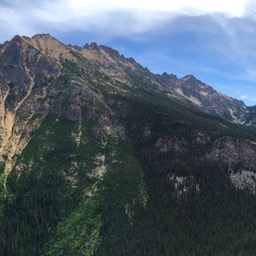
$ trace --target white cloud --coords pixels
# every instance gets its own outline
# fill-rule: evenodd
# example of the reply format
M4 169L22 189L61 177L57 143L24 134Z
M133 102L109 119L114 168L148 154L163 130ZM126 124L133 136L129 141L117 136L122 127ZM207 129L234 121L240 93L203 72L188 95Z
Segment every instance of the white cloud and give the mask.
M247 75L255 80L256 80L256 69L251 69L250 68L246 69L246 71Z
M248 95L240 95L240 99L243 100L245 100L249 98Z
M132 0L126 1L112 0L43 0L30 2L30 0L17 0L9 1L3 0L0 4L0 11L1 15L0 19L1 25L0 39L6 36L17 34L25 34L29 35L39 32L45 28L45 32L76 30L87 31L104 30L111 34L124 34L124 31L129 34L133 34L151 31L161 25L166 21L178 15L197 15L221 13L228 17L242 17L248 9L249 0L217 0L213 1L197 0L160 0L156 1L140 0Z
M255 92L253 96L255 97L250 97L246 95L242 95L241 94L240 99L244 101L249 105L254 105L256 101L255 94ZM245 96L247 97L242 97Z
M197 0L178 0L160 0L156 1L140 0L141 1L135 0L124 1L116 0L89 0L85 1L79 0L66 0L65 2L70 8L72 10L79 12L90 9L90 11L107 10L122 10L126 9L150 11L171 12L207 13L215 13L213 12L225 13L232 16L239 16L243 15L245 8L249 1L247 0L217 0L213 1Z
M253 84L256 80L256 76L254 75L249 74L245 72L240 72L240 73L235 76L234 75L234 80L239 80L244 82L248 82L252 83L253 81Z

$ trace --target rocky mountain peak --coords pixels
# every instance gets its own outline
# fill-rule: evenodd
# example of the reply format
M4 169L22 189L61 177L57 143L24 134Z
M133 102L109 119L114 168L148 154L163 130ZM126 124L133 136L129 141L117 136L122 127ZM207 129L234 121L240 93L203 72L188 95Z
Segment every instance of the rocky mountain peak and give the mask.
M164 83L165 83L169 86L167 87L170 87L170 85L175 86L175 82L176 83L178 79L176 75L172 74L167 74L169 73L165 72L164 73L163 72L161 76L158 76L162 78L160 79L163 79Z
M192 75L188 75L184 76L184 77L180 79L181 83L185 83L190 86L195 86L199 85L199 84L203 86L203 87L206 86L206 85L194 76Z
M94 51L98 51L100 49L97 44L98 43L93 42L90 44L86 43L83 47L85 49L91 50Z
M37 34L31 37L34 39L39 38L43 38L45 40L49 39L50 40L55 40L59 41L57 39L52 36L48 33L40 33L42 34Z
M102 45L98 45L98 44L94 42L90 44L86 43L83 48L83 53L89 58L99 58L106 63L109 62L113 63L112 64L116 62L121 62L125 61L125 59L123 55L120 55L120 53L112 48L107 46Z
M34 36L30 38L31 37L23 37L23 41L24 40L34 48L43 54L55 59L58 61L62 58L73 60L74 58L70 54L70 47L67 47L69 46L63 44L59 41L50 35L48 34L38 34Z
M80 51L84 57L95 64L101 71L115 79L122 82L129 83L129 79L130 79L127 75L127 71L133 72L137 72L149 75L150 71L146 68L143 67L132 58L127 58L116 50L110 47L102 45L98 45L95 43L90 44L85 44L83 48L82 47Z
M90 44L88 44L88 43L84 45L83 50L84 56L90 59L98 60L102 61L106 64L109 63L114 64L114 63L118 66L122 65L132 67L135 69L140 69L145 71L149 71L148 69L140 65L134 58L130 57L127 58L117 50L114 49L108 46L102 45L96 45L98 44L94 42Z
M114 59L118 61L119 61L122 60L120 61L124 60L124 56L119 53L119 51L115 50L112 48L107 46L101 45L100 44L100 48L104 50L107 53Z
M8 173L13 163L13 156L24 148L28 140L29 133L32 128L28 126L25 130L26 123L29 119L38 109L38 104L35 99L42 97L45 93L40 85L47 82L49 78L58 74L58 67L56 67L56 63L47 58L39 46L37 39L25 37L15 36L13 39L5 43L0 54L0 75L1 79L0 98L0 156L5 155L7 163L5 171ZM28 116L24 117L23 114L27 112ZM45 40L42 36L40 43ZM21 138L22 132L24 136Z
M114 60L119 61L124 59L124 56L120 54L117 50L115 50L112 48L107 46L101 45L97 45L97 43L93 42L90 44L88 44L88 43L84 45L83 49L85 49L89 51L92 51L99 54L105 54L112 58Z
M10 41L6 41L3 45L3 48L6 49L6 48L12 46L10 47L17 46L26 47L27 45L25 40L24 42L24 38L18 35L14 36Z
M12 42L20 42L24 39L19 35L15 35L11 41Z

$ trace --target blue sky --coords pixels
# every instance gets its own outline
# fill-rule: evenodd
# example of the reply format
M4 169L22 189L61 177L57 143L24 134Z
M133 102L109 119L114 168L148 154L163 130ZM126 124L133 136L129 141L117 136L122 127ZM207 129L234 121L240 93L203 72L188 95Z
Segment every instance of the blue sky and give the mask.
M95 42L115 48L127 57L133 57L142 65L148 67L153 73L161 73L166 72L176 74L179 78L191 73L200 80L227 95L242 100L248 105L256 105L256 0L217 0L213 1L199 0L159 0L155 1L145 0L131 0L127 1L115 0L42 0L38 1L24 0L0 0L0 22L1 26L0 37L0 43L11 39L15 34L30 36L40 33L48 33L65 43L82 46L86 43Z

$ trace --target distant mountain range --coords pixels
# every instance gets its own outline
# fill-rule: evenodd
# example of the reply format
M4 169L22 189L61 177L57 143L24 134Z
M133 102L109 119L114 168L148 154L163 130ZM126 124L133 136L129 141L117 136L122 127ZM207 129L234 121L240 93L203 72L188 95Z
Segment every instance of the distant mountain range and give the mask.
M114 49L94 43L81 47L63 44L48 34L40 34L32 37L17 36L0 46L0 242L0 255L10 256L65 255L205 255L254 255L256 248L256 224L255 220L256 202L255 192L256 188L256 107L247 107L243 102L220 93L191 75L179 79L173 74L154 74L131 58L126 58Z

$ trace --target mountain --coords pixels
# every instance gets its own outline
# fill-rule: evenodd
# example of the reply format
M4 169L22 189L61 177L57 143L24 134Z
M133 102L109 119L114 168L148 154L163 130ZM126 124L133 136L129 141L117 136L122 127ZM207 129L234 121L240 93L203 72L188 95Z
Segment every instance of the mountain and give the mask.
M152 74L147 68L144 68L133 59L131 58L126 59L115 50L105 46L98 46L95 42L90 45L86 44L82 50L83 56L92 61L97 65L102 72L122 82L132 83L131 77L141 76L137 79L142 79L146 82L154 84L163 91L171 92L176 91L180 97L181 96L209 113L216 114L230 121L241 124L248 124L252 121L248 116L249 110L243 102L232 98L222 94L197 79L192 75L188 75L180 79L178 79L176 75L164 73L161 75Z
M81 47L63 44L48 34L40 34L30 38L18 36L0 46L0 217L0 255L10 256L37 255L255 255L256 172L255 107L248 107L242 102L224 95L190 75L180 79L172 74L154 74L131 58L126 58L114 49L94 43Z

